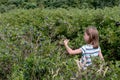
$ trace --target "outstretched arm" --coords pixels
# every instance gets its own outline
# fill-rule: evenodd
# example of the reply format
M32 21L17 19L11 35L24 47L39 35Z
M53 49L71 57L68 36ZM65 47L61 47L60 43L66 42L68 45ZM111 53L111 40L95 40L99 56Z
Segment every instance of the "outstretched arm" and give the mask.
M99 54L99 56L104 62L104 58L101 52L101 50L100 50L98 56Z
M65 39L67 40L64 40L64 43L65 47L69 54L78 54L82 52L80 49L78 49L72 50L68 45L69 40Z

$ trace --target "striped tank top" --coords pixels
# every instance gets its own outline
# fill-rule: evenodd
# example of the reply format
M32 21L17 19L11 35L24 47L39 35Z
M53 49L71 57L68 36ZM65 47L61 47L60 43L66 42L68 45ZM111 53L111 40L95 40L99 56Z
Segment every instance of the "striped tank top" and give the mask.
M93 48L93 45L87 44L88 45L84 45L80 48L82 52L82 57L80 61L82 63L84 63L85 60L86 62L86 64L84 66L84 68L88 68L86 67L92 64L91 57L94 56L98 56L99 51L101 50L100 47L96 48Z

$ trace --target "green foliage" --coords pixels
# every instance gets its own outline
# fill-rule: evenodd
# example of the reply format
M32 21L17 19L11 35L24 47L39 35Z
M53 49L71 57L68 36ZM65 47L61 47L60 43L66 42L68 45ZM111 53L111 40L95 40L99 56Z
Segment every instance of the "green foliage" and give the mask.
M119 6L120 4L120 0L113 0L115 1L109 0L96 0L98 1L94 0L1 0L0 3L0 11L1 13L10 11L11 9L20 8L27 9L42 8L40 9L47 8L53 9L56 8L66 8L64 9L75 8L83 9L87 8L94 9L101 8L110 7ZM12 6L13 8L10 7ZM14 4L14 8L13 6Z
M68 10L59 8L60 9L36 9L22 10L24 9L13 10L7 13L0 14L0 44L1 42L0 49L0 79L21 80L39 80L37 79L44 80L66 80L73 79L74 77L75 80L79 79L88 80L86 79L93 80L94 77L97 80L103 79L108 80L110 79L115 80L119 79L120 72L119 65L120 64L118 60L120 60L120 46L119 48L120 42L120 27L116 27L115 24L116 21L120 21L120 8L118 7L113 7L115 8L96 9L97 10L91 9L81 9L83 10L76 9L72 9L72 8ZM105 63L103 63L97 59L94 60L96 60L91 68L86 71L81 73L83 75L80 75L75 62L74 59L78 59L82 55L74 55L76 56L66 54L66 51L63 45L63 40L66 38L70 39L70 47L74 49L79 48L84 44L83 35L84 30L88 25L92 25L96 26L99 31L100 37L100 44L102 51L102 52L105 57ZM98 71L100 68L102 64L103 66L104 67L100 70L101 72ZM99 72L98 74L97 71Z

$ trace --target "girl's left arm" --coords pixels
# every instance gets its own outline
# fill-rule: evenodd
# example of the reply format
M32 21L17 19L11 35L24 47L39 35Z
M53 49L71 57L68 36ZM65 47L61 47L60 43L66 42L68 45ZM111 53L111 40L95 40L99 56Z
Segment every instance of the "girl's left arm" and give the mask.
M100 50L98 56L99 54L99 56L104 62L104 58L101 52L101 50Z

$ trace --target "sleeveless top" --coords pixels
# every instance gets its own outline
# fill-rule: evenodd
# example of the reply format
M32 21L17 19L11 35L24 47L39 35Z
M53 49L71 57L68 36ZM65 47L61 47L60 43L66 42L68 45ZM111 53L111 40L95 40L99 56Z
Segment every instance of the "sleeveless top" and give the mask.
M84 63L86 60L86 65L85 63L84 68L88 68L86 67L92 64L91 57L96 56L98 56L99 51L101 50L100 47L96 48L93 48L93 45L87 44L88 45L84 45L80 48L82 52L82 57L80 61L82 63Z

